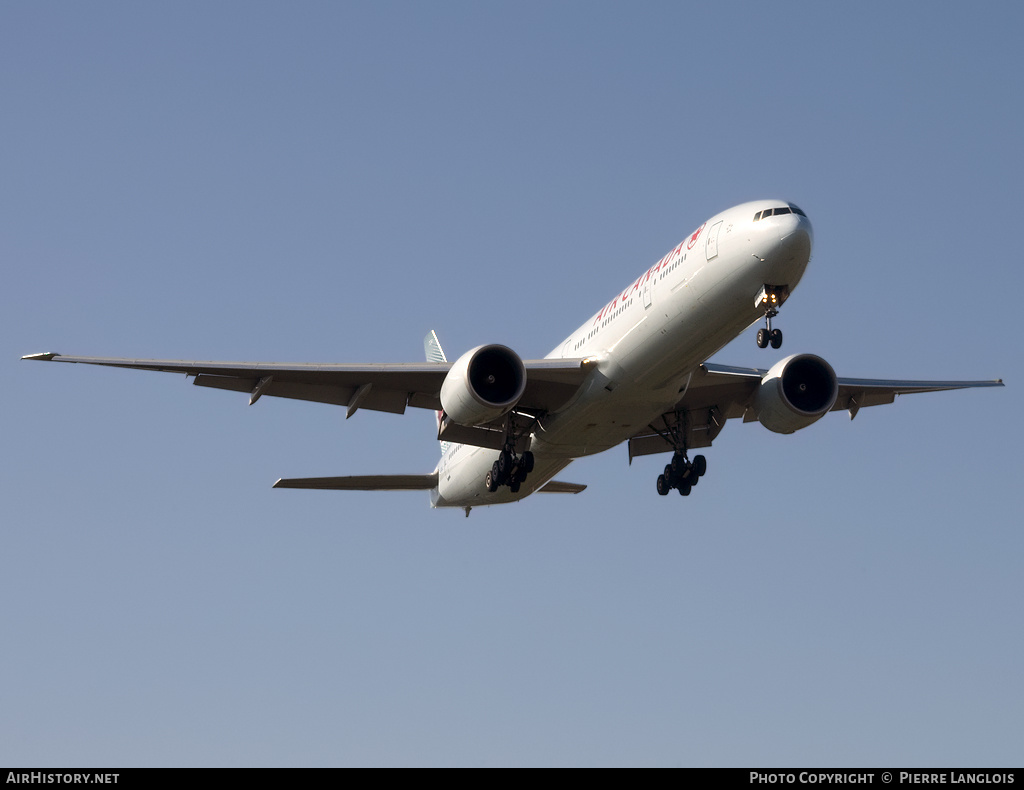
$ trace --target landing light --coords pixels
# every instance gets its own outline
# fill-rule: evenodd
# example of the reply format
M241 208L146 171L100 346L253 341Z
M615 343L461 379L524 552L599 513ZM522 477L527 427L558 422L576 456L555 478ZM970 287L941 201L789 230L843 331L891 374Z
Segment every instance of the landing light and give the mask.
M762 309L773 309L779 307L785 301L788 296L788 287L784 286L764 285L758 292L754 302L755 307Z

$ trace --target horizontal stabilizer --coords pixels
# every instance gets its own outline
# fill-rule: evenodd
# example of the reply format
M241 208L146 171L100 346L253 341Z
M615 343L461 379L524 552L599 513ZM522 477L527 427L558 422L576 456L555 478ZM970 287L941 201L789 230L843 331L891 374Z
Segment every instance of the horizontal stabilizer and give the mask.
M561 493L578 494L588 487L583 484L579 484L557 481L552 480L539 489L538 492L543 493Z
M332 490L430 490L436 487L438 482L438 474L435 472L430 474L410 475L374 475L280 479L274 484L273 488L315 489Z

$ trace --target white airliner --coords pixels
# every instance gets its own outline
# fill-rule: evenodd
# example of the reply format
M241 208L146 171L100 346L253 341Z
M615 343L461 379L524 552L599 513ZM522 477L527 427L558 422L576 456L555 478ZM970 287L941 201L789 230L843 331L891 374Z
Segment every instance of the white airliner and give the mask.
M426 336L426 364L304 364L203 362L82 357L44 353L22 358L184 373L197 385L249 393L250 405L265 395L316 401L346 407L349 418L360 408L403 414L408 406L436 410L442 458L431 473L280 479L275 488L430 491L431 506L470 508L517 501L535 492L578 493L586 486L553 480L572 460L628 442L629 457L671 452L671 459L657 479L657 493L689 495L707 469L704 455L689 456L689 451L710 446L729 418L757 421L773 432L790 433L810 425L829 411L847 410L852 419L862 407L894 402L896 395L959 388L1002 386L1002 381L891 381L838 378L826 360L808 353L785 357L766 370L722 366L705 361L753 323L766 322L757 333L757 346L780 348L783 334L770 323L800 280L811 257L812 226L802 209L780 199L744 203L709 219L620 292L543 359L525 361L504 345L485 345L470 350L449 364L433 331Z

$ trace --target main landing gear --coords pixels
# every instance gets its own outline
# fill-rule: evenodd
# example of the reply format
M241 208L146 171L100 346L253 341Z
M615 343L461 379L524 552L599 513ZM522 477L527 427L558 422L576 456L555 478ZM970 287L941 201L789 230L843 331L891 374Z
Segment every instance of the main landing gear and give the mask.
M484 477L484 486L489 493L496 493L501 486L507 486L512 494L517 494L526 478L534 469L534 454L527 449L517 454L517 448L529 447L528 435L537 423L537 418L510 412L507 416L502 449L497 459Z
M706 472L707 468L706 460L703 455L696 455L691 463L684 451L677 451L673 456L671 462L666 466L663 474L658 476L657 483L657 490L659 495L665 496L673 489L678 490L681 496L689 496L692 488Z
M488 491L492 493L496 492L500 486L507 485L513 494L518 493L523 482L534 467L534 456L532 452L527 451L517 456L511 446L506 446L485 476L485 485Z
M783 336L780 329L772 329L771 320L778 315L778 309L788 296L788 288L784 286L774 286L764 285L755 299L755 305L764 310L766 326L758 330L756 338L758 347L764 349L770 344L773 349L779 349L782 344Z
M673 489L678 490L681 496L688 496L707 470L707 463L704 455L696 455L691 462L688 456L688 441L691 435L690 412L678 409L674 414L665 414L661 416L666 426L665 431L650 425L674 450L671 462L665 466L664 471L657 479L657 493L664 497ZM721 427L714 428L712 423L718 423L714 414L718 409L709 409L707 415L707 424L702 427L702 435L707 443L699 446L709 446Z

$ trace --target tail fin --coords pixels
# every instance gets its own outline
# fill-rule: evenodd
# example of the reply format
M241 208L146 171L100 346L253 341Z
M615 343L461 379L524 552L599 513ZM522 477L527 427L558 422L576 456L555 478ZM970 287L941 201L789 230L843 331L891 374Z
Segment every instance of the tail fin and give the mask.
M424 347L427 362L442 363L448 362L435 331L431 330L424 339ZM436 413L436 419L439 432L440 430L443 412L439 410ZM442 455L446 452L448 442L440 442L440 447Z
M426 357L426 361L431 362L438 362L443 363L448 361L441 347L435 331L431 330L424 339L424 345Z

